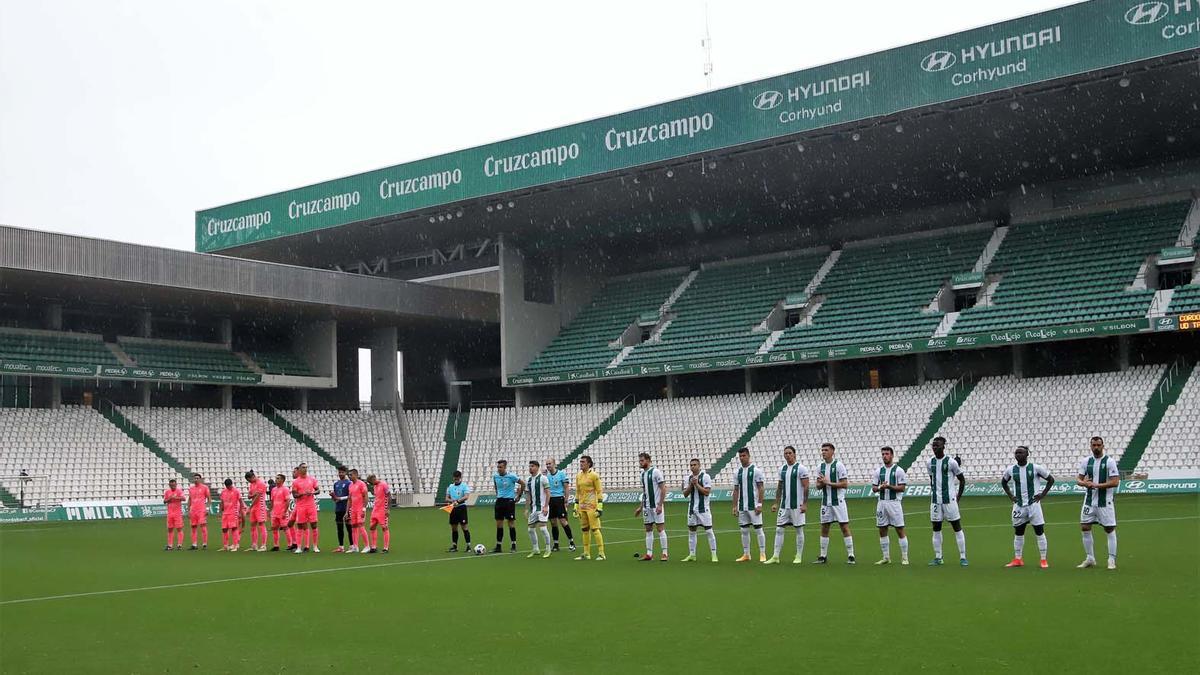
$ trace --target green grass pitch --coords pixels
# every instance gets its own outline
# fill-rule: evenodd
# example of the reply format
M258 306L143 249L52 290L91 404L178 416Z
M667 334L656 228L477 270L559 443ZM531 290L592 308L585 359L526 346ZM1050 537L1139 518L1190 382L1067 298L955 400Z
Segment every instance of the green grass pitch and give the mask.
M927 499L906 501L913 566L873 567L880 554L871 501L850 501L859 565L847 567L840 538L833 536L830 566L790 565L791 537L781 566L733 563L741 551L732 516L721 503L716 513L722 563L711 564L701 536L701 562L683 564L687 541L681 504L668 508L672 562L635 563L643 535L631 507L611 505L606 511L607 561L576 562L564 551L545 561L506 554L481 556L444 553L449 537L443 512L430 509L393 511L392 555L164 552L161 520L21 524L0 527L0 672L327 672L346 667L412 672L685 672L881 671L1192 672L1200 659L1200 496L1124 496L1119 500L1120 570L1074 570L1082 555L1078 525L1079 498L1057 497L1046 502L1051 570L1001 568L1012 555L1007 503L993 498L968 499L963 504L971 568L957 567L955 545L947 527L947 566L931 569ZM490 507L472 510L475 541L493 544ZM809 522L805 560L815 559L819 527ZM324 550L333 549L334 531L323 512ZM1037 560L1033 536L1027 536L1027 557ZM1098 535L1096 556L1103 562L1104 536ZM522 550L529 548L523 526L519 529ZM219 530L209 543L220 547Z

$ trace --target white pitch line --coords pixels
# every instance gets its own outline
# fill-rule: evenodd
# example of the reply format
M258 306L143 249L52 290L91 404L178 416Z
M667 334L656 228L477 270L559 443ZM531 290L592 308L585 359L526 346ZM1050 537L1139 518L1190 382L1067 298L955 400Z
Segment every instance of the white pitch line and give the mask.
M75 593L6 600L0 601L0 606L67 599L203 586L242 581L248 581L367 569L371 569L482 558L475 556L459 556L417 560L412 560L276 573L270 574L235 577L141 587ZM1200 519L1200 515L1158 518L1128 519L1119 522L1128 523L1162 522ZM642 542L641 538L635 540L606 541L605 545L619 545ZM969 529L987 527L1012 527L1007 523L996 524L976 525ZM1077 521L1046 522L1046 525L1075 525ZM726 534L739 531L735 529L717 529L716 534ZM680 538L688 535L686 530L677 534L670 534L667 538ZM855 520L869 520L869 518L860 518ZM974 507L978 509L995 507Z

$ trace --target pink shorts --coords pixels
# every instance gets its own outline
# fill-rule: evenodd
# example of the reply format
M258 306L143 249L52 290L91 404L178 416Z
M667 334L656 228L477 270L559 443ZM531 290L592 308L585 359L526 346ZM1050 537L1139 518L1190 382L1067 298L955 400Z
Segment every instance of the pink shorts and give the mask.
M222 529L239 529L241 526L241 519L239 515L235 513L227 513L221 515Z
M288 527L288 515L284 513L282 514L273 514L271 517L271 524L273 528L280 528L280 529Z
M299 524L318 523L318 510L315 504L308 505L298 505L295 510L295 522Z
M371 527L379 526L388 527L388 511L372 511L370 521Z
M183 517L181 513L179 514L167 514L167 528L172 529L179 529L183 527Z
M263 508L249 510L248 517L250 523L255 524L264 523L268 521L267 512L266 507L261 507Z
M195 527L207 524L207 512L191 512L189 515L190 525Z

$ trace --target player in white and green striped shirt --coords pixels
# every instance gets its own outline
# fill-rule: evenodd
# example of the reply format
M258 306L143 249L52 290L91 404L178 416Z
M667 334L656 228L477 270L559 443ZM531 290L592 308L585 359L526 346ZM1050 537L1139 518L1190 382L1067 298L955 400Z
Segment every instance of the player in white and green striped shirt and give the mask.
M529 463L530 477L526 484L526 499L528 519L528 531L532 546L531 551L527 557L532 558L540 555L544 558L549 558L552 554L550 534L547 527L549 500L549 484L546 478L541 472L540 463L533 459ZM545 550L542 554L539 549L539 532L545 542Z
M845 500L845 492L848 485L848 473L844 465L834 458L835 448L833 443L822 443L821 450L822 461L817 470L817 488L822 491L820 514L821 531L819 557L813 564L826 564L829 544L829 533L831 524L836 521L841 529L847 553L847 563L853 565L855 561L853 538L850 531L848 511Z
M694 562L696 558L697 528L703 527L709 544L712 562L718 562L716 537L713 531L711 510L709 500L713 485L711 477L701 469L700 459L694 458L689 461L690 474L684 479L682 486L683 495L688 499L687 524L688 528L689 554L682 562Z
M1118 463L1105 453L1104 441L1101 437L1095 436L1090 439L1091 454L1080 462L1076 484L1086 489L1085 498L1080 517L1083 542L1086 558L1077 568L1093 568L1096 564L1092 534L1092 524L1099 523L1107 534L1108 569L1116 570L1117 538L1116 531L1115 496L1119 481Z
M956 459L946 455L946 439L940 436L933 439L932 446L933 455L928 466L931 484L930 516L932 528L932 541L934 557L928 565L933 566L942 566L942 528L945 521L950 521L960 556L960 566L968 566L966 551L965 534L962 528L959 505L965 486L965 479L960 466ZM956 492L951 486L954 482L958 483Z
M764 479L763 472L750 462L750 450L744 446L737 453L739 464L735 472L735 481L733 491L733 513L737 516L741 535L743 555L734 562L750 562L750 529L753 528L757 536L759 551L759 562L767 561L765 534L762 529L762 515L764 491Z
M779 558L785 541L785 527L790 525L795 529L796 537L794 564L801 564L805 535L804 530L809 492L809 470L797 461L795 448L789 445L784 448L784 464L780 467L776 498L771 510L777 513L774 548L772 557L765 562L769 564L780 564Z

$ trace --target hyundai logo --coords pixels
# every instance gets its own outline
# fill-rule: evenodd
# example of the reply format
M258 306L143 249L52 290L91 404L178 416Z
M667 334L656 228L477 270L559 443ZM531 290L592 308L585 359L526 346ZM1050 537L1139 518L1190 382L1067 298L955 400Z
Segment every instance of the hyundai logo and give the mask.
M1132 490L1145 489L1145 482L1138 480L1131 480L1126 482L1126 489Z
M774 108L781 104L783 100L783 96L779 91L769 90L761 93L754 98L753 102L753 106L757 109L766 111Z
M944 51L936 51L931 53L922 60L921 65L922 69L930 73L943 71L955 65L956 61L956 57L952 52Z
M1127 23L1134 25L1146 25L1155 23L1164 18L1169 14L1170 10L1166 2L1158 1L1144 2L1132 7L1126 12L1124 17Z

